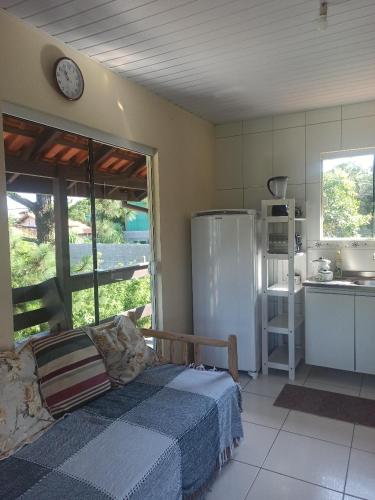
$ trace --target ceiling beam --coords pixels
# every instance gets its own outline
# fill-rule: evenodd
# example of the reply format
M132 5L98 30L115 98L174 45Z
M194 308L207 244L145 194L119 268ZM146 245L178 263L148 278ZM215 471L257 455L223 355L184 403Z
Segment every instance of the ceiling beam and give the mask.
M52 179L44 177L26 176L21 175L10 184L9 182L10 176L8 173L7 178L7 190L11 192L22 193L27 193L46 194L53 195L53 186ZM125 202L138 201L138 196L135 194L140 192L118 188L114 191L107 192L103 186L95 185L95 197L98 199L105 199L118 200ZM68 196L89 197L89 184L79 182L70 188L68 186Z
M148 214L149 212L149 211L147 207L137 206L130 203L124 202L122 204L124 208L126 208L132 210L137 211Z
M21 174L17 173L15 173L11 175L7 181L8 184L10 184L16 180Z
M33 161L37 159L42 150L47 150L49 146L51 146L55 141L56 143L58 138L61 134L61 131L56 130L48 128L46 128L40 135L36 137L33 146L24 159L27 161Z
M94 159L95 157L94 167L96 167L107 159L115 154L116 149L113 147L105 145L101 145L98 151L94 152Z
M33 130L19 129L21 128L10 126L4 119L4 123L3 130L11 134L17 135L21 135L25 137L34 138L34 140L37 136L35 131Z
M137 173L145 166L146 162L146 160L145 156L134 161L132 165L131 165L126 169L125 174L130 178L136 176Z
M6 154L6 172L40 177L55 178L59 176L59 172L66 180L81 182L88 182L88 177L86 167L54 166L42 161L26 162L18 158ZM147 179L128 179L124 172L118 175L108 174L100 172L95 172L95 183L101 185L125 188L130 190L147 191Z

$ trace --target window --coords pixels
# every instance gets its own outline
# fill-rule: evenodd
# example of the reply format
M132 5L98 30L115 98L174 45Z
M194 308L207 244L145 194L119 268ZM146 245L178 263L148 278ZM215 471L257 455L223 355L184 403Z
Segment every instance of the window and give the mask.
M353 152L343 152L339 154L324 155L322 160L321 193L321 239L373 239L375 235L374 202L374 166L375 150L362 150Z
M93 140L74 134L14 117L3 115L4 140L11 264L15 339L20 340L41 331L83 326L105 320L120 312L136 309L142 325L151 325L153 282L149 274L149 263L151 259L150 230L148 199L148 161L144 154Z

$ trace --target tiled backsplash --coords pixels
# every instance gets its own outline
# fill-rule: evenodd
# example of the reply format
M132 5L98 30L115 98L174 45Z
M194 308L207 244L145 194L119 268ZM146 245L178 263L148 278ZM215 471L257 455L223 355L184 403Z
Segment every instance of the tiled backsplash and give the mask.
M307 217L308 263L308 272L312 273L311 259L321 256L335 257L337 245L332 242L319 242L320 232L320 155L324 152L375 146L375 101L302 112L216 125L216 208L251 208L260 209L260 201L271 197L266 187L266 182L269 177L276 175L287 175L289 179L287 196L296 199L296 205L302 208ZM344 269L353 270L375 270L375 261L373 257L375 250L375 244L361 243L358 248L341 242ZM317 242L322 244L317 247Z
M375 262L374 258L375 252L375 248L363 248L343 247L345 248L340 248L343 267L344 271L370 271L375 272ZM308 276L312 276L316 273L317 265L311 261L322 257L326 258L332 261L331 269L334 270L334 266L336 255L336 249L331 247L323 247L319 248L309 248L307 254L307 264Z

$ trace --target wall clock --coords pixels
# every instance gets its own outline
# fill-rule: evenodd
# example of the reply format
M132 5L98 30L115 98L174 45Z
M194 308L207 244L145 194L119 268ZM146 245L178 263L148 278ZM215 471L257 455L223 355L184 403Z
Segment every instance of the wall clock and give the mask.
M63 56L62 58L58 59L55 65L55 78L58 90L64 97L70 100L78 100L82 96L84 89L84 81L82 73L78 65L71 59Z

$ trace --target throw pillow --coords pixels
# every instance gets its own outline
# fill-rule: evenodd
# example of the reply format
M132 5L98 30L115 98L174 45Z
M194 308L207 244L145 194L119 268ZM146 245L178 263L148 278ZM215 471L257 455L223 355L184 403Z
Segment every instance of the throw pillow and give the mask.
M0 353L0 459L8 456L13 453L23 445L30 442L37 437L54 422L53 418L43 406L35 372L35 363L30 344L26 344L19 352L13 351Z
M111 386L102 358L96 347L88 335L82 330L75 330L33 340L32 346L36 362L39 382L42 395L47 407L53 416L57 418L65 413L73 410L109 390Z
M147 346L144 338L138 329L127 315L117 315L113 321L94 327L89 328L89 333L102 355L107 369L108 374L114 382L122 384L127 384L139 375L146 367L155 365L157 362L157 356L154 350Z

